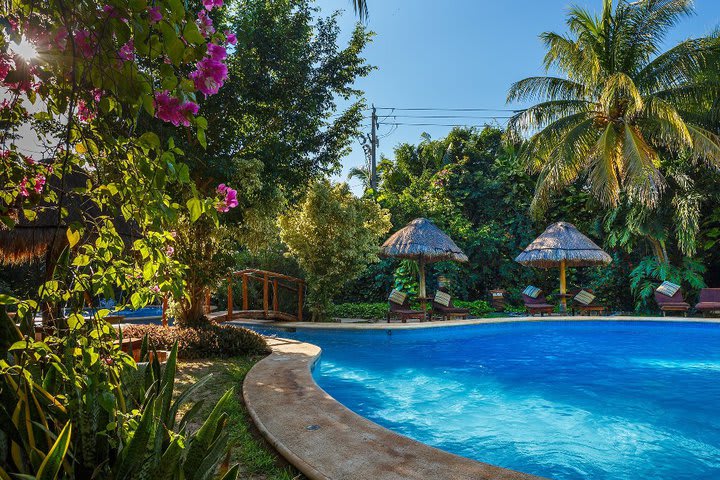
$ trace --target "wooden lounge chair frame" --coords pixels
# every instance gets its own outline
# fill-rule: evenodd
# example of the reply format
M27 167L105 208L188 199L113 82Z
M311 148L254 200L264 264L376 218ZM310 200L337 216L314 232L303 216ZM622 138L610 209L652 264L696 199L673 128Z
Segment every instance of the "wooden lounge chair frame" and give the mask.
M457 318L464 319L468 317L470 313L469 309L454 307L451 298L449 305L445 306L432 300L430 315L431 321L434 316L439 316L442 321L449 320L453 318Z
M703 288L700 292L698 302L695 308L705 316L716 315L720 315L720 288Z
M522 294L523 301L528 313L532 316L538 313L542 316L546 314L551 314L554 310L555 306L548 303L548 302L544 294L541 291L537 298L531 297L523 293Z
M574 297L582 290L594 294L594 291L588 288L580 289L572 293L572 312L573 316L576 315L576 312L584 312L582 313L594 312L599 315L605 315L607 312L607 307L598 303L596 297L589 305L585 305L577 301Z
M407 323L407 319L417 319L420 321L426 321L426 312L419 310L412 310L410 307L408 298L406 298L402 305L396 303L392 301L388 300L389 306L387 317L387 323L390 323L392 318L397 318L403 323Z
M681 289L678 289L676 293L671 297L655 291L655 299L661 311L663 316L666 316L667 312L682 312L684 317L687 315L687 311L690 309L690 305L684 301Z

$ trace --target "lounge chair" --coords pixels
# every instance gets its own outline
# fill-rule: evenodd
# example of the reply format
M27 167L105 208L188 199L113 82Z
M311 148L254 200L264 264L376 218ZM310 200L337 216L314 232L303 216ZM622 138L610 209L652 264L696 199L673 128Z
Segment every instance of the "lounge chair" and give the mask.
M684 299L680 288L678 285L665 281L656 290L654 295L657 303L664 317L669 312L682 312L685 316L690 307L690 306Z
M596 297L591 289L582 289L573 293L572 302L572 312L574 316L576 312L587 313L595 312L599 315L606 314L607 308L598 302Z
M453 307L452 298L448 293L438 290L432 302L430 313L430 317L439 316L443 320L448 320L454 317L465 318L470 314L469 309Z
M528 313L534 316L537 312L542 316L545 314L551 314L555 307L549 303L541 291L535 287L528 287L522 294L523 301ZM531 289L536 289L532 292ZM532 295L533 292L535 296Z
M426 312L419 310L412 310L409 305L409 301L407 295L397 290L393 290L388 298L389 308L387 315L387 322L390 322L391 318L398 318L402 323L406 323L408 319L417 319L423 322L426 318Z
M699 303L694 307L704 315L715 314L720 314L720 288L705 288L700 291Z

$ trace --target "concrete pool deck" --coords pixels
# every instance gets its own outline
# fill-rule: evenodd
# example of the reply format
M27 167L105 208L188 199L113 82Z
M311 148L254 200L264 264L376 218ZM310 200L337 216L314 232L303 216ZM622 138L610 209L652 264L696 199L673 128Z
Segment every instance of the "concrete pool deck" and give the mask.
M273 353L256 364L247 375L243 385L243 395L248 410L259 431L278 452L311 480L386 480L409 479L500 480L538 480L542 478L474 461L434 448L388 430L356 414L336 401L314 382L310 370L322 351L317 346L292 340L269 339Z
M489 318L473 318L462 320L411 322L406 323L394 322L388 323L384 321L370 322L366 320L354 319L345 319L340 322L283 322L267 320L245 319L234 319L225 323L240 325L250 325L265 326L283 329L329 329L352 330L372 330L434 328L519 322L577 321L605 321L609 322L620 321L662 322L713 323L720 324L720 318L661 316L652 316L642 317L621 315L613 316L576 316L555 315L546 317L534 316L499 317ZM221 318L227 312L217 312L215 318Z
M243 385L243 396L251 417L263 436L287 460L311 480L364 480L429 479L442 478L462 480L539 480L539 477L479 462L443 451L388 430L353 412L335 400L315 383L310 371L322 352L318 346L293 340L272 337L267 339L273 352L254 366L248 374ZM551 316L547 317L509 317L410 323L335 323L279 322L236 320L227 323L277 327L291 329L335 329L342 330L413 329L535 321L625 321L696 322L720 324L720 319L683 317L582 316L570 317Z

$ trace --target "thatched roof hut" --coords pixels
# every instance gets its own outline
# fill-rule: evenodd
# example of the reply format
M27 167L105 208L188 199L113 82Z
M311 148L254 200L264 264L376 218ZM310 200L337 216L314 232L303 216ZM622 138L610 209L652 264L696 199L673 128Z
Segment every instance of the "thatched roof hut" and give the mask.
M66 230L69 224L76 221L83 221L84 217L94 218L103 214L97 205L72 190L86 186L88 181L92 181L91 175L83 171L75 170L60 179L54 176L49 179L45 189L56 192L59 200L61 191L65 192L61 204L42 202L33 210L38 214L33 220L29 220L20 209L17 214L17 224L11 229L0 224L0 264L15 265L42 258L52 263L67 245ZM127 242L138 237L128 223L118 218L115 223L119 233ZM68 211L67 217L61 219L59 213L60 206ZM49 252L51 246L53 251Z
M560 267L560 301L561 311L566 311L567 294L566 283L566 267L601 266L611 263L612 257L604 251L585 235L578 231L574 225L566 222L558 222L551 225L524 250L515 260L523 265L544 268Z
M469 259L454 242L451 238L426 218L417 218L388 238L381 247L381 256L411 259L418 261L420 274L419 285L419 295L422 299L426 296L424 267L426 263L442 261L450 261L465 262Z
M427 263L447 260L465 262L468 258L447 234L434 225L430 220L423 218L417 218L388 238L381 247L381 255L388 257L405 258L417 260L421 258Z
M558 267L563 260L568 267L592 266L600 266L610 264L613 259L590 239L579 231L574 225L566 222L558 222L551 225L524 250L515 260L523 265L544 268Z

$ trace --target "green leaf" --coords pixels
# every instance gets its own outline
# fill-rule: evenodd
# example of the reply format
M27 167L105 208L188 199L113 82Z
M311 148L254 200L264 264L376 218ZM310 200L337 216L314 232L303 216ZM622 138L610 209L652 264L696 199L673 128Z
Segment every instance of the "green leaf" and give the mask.
M190 214L190 218L192 222L196 221L201 215L203 210L203 206L201 201L197 198L192 198L187 201L187 207Z
M80 231L76 230L74 230L70 227L66 230L66 234L69 244L70 248L72 248L80 241L80 237L81 237Z
M197 138L199 142L203 148L207 148L207 142L205 132L205 130L201 128L198 128L197 133Z
M54 480L58 474L68 449L70 442L72 430L71 422L67 422L51 449L43 461L36 475L37 480Z
M18 299L9 295L5 294L0 294L0 305L13 305L21 303L22 302Z
M201 35L196 23L194 22L187 22L183 30L183 36L187 42L200 45L205 43L205 38Z
M153 149L160 148L161 143L159 137L155 133L151 132L146 132L140 136L139 140L140 144L143 144Z
M238 476L240 464L236 464L220 479L223 480L236 480Z

